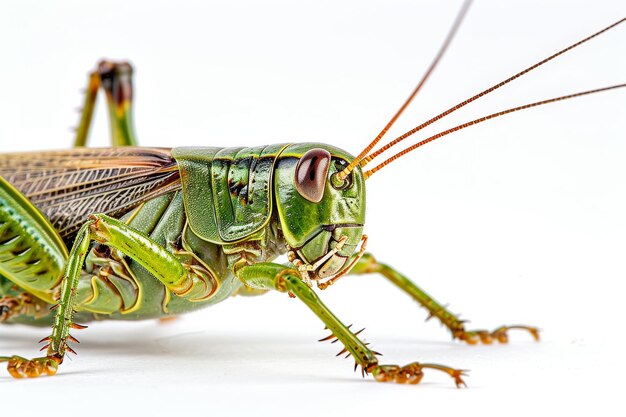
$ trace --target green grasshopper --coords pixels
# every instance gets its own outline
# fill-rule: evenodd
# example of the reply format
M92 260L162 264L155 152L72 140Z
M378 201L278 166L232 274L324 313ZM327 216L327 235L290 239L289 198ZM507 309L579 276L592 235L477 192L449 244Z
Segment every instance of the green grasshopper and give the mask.
M303 301L324 323L331 334L322 340L337 340L345 346L339 353L354 357L355 367L379 381L418 384L426 368L443 372L451 376L458 387L464 385L464 371L439 364L415 362L404 366L380 364L376 353L324 305L312 287L326 289L344 275L379 273L415 300L451 331L453 338L470 344L507 342L509 329L527 330L538 341L538 330L531 326L502 326L493 331L465 329L465 323L399 272L365 252L367 239L363 232L365 220L365 181L384 166L422 145L475 124L516 111L561 100L626 86L622 84L545 100L501 111L441 132L407 148L370 169L364 169L377 156L428 125L625 21L621 20L522 71L429 120L373 152L376 145L412 101L448 47L468 7L465 3L437 56L417 87L377 137L355 157L336 147L319 143L279 144L249 148L188 147L171 149L138 147L132 120L132 69L129 63L102 61L90 75L74 150L0 155L0 322L40 326L52 324L52 334L42 340L47 355L29 360L18 356L0 357L15 378L54 375L67 353L76 353L69 343L77 341L69 330L86 328L81 323L96 319L137 320L175 316L211 305L234 295L257 296L273 289ZM102 89L106 95L112 136L110 148L86 148L97 93ZM273 263L280 255L287 255L288 264Z

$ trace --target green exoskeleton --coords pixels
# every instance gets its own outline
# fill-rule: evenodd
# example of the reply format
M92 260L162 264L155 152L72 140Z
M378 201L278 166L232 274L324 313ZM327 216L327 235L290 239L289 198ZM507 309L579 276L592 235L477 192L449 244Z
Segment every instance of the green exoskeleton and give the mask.
M379 135L356 157L333 146L316 143L288 143L249 148L190 147L169 149L137 147L132 118L132 69L129 64L103 61L91 75L74 150L0 155L0 322L52 326L52 333L43 339L45 355L31 360L15 356L0 357L15 378L55 374L67 353L74 353L70 331L86 327L81 324L95 319L138 320L178 315L217 303L235 295L257 296L271 290L283 292L304 302L332 333L325 340L336 338L344 347L341 352L354 357L356 367L380 381L419 384L425 369L440 370L452 377L457 386L463 385L463 371L442 365L416 362L403 366L379 364L377 352L370 349L324 305L313 288L326 289L344 275L379 273L415 300L448 328L454 338L469 343L506 342L509 329L523 329L538 340L538 329L528 326L503 326L493 331L466 329L463 322L399 272L365 252L365 181L376 171L415 148L453 132L511 112L564 99L626 86L623 84L545 100L509 109L459 125L406 148L368 171L364 167L383 152L424 127L626 20L625 18L459 104L372 152L375 146L415 96L449 44L468 7L466 2L440 51L421 82ZM87 138L97 92L101 89L106 93L112 132L112 148L87 148ZM287 264L273 262L281 255L287 255Z

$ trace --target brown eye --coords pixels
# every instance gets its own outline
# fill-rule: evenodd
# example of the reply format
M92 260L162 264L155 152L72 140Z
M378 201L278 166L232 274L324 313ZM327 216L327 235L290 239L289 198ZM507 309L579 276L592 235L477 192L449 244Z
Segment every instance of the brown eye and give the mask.
M323 149L316 148L305 153L300 159L296 167L295 180L297 190L303 197L312 202L320 202L324 193L326 178L329 169L331 157L330 153Z

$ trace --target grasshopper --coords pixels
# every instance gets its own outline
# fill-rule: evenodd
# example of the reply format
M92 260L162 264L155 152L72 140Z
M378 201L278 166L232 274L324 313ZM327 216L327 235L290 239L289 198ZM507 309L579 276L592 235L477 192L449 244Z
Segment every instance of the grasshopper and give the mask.
M366 252L365 217L365 181L379 170L418 147L472 125L535 106L626 86L622 84L539 101L508 109L458 125L412 145L371 168L365 169L374 159L408 137L440 119L625 21L621 20L460 103L375 150L373 150L423 86L447 48L470 4L466 1L436 58L413 92L373 141L355 156L333 146L318 143L278 144L249 148L188 147L168 149L138 147L132 119L133 96L132 67L126 62L102 61L90 75L79 126L72 150L0 155L0 322L36 325L52 324L52 335L41 339L46 355L32 360L17 356L0 357L15 378L54 375L77 339L69 331L86 328L82 323L97 319L136 320L176 316L220 302L234 295L258 296L274 289L304 302L323 322L331 334L321 340L337 340L344 346L340 353L353 357L362 374L371 374L377 381L418 384L427 370L441 371L450 376L458 387L463 386L465 371L439 364L414 362L404 366L379 364L379 353L370 349L349 326L344 325L322 302L313 288L326 289L343 276L377 272L424 307L448 329L454 338L469 344L507 342L509 329L525 330L538 340L538 328L522 325L502 326L492 331L466 329L464 322L398 271ZM97 92L106 94L111 130L111 148L86 148ZM287 264L272 262L281 255L287 255Z

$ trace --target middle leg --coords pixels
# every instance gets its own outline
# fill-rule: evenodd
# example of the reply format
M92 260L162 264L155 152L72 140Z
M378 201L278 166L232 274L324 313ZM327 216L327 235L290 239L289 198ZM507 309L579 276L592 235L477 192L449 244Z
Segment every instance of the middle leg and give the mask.
M186 255L182 252L179 257L162 246L118 220L101 214L91 215L78 233L68 259L61 285L59 302L54 308L56 314L51 335L41 340L47 342L47 356L29 360L18 356L0 357L0 362L8 362L8 370L15 378L28 377L37 377L43 374L54 375L59 365L68 351L74 353L68 342L77 340L69 334L71 329L80 329L86 327L74 323L78 298L78 284L92 240L118 250L144 267L168 289L175 295L186 298L190 301L202 301L212 296L220 285L212 272L200 266L184 262Z
M371 373L377 381L416 384L422 380L424 369L431 369L443 372L453 378L457 387L465 384L461 377L465 375L463 371L441 365L415 362L405 366L391 365L380 365L375 352L371 350L358 337L358 333L352 333L322 302L313 290L301 280L300 275L298 271L282 265L271 263L259 263L237 269L236 274L247 285L262 290L275 290L292 294L303 302L322 320L333 336L343 344L344 348L339 354L345 353L354 357L355 361L355 370L360 365L363 373Z

